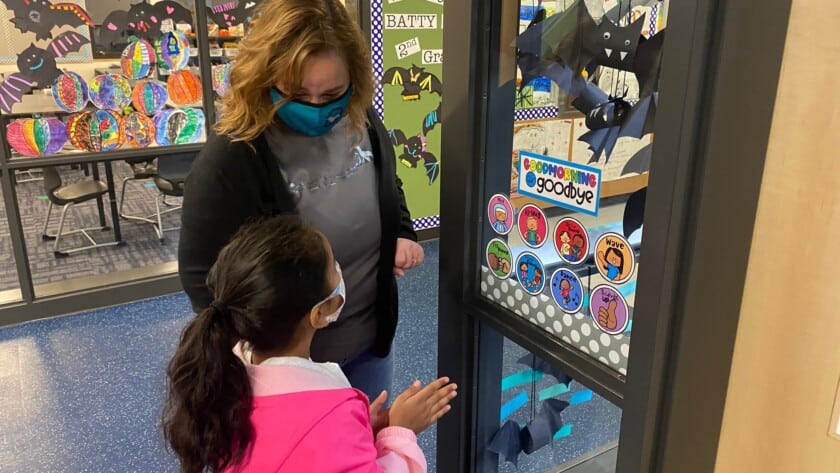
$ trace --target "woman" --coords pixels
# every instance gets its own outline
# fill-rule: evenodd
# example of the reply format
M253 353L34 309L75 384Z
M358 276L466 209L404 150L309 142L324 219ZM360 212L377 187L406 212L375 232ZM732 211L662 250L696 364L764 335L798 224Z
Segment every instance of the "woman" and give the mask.
M397 323L397 293L395 277L423 263L423 249L418 245L399 179L396 175L394 152L381 120L371 109L374 88L369 48L359 28L338 0L265 0L261 4L257 22L239 46L238 57L231 71L231 87L222 100L222 113L211 136L193 166L186 183L179 248L179 270L182 283L197 313L207 307L213 299L204 281L219 252L243 223L255 217L296 212L327 236L345 273L348 297L345 310L338 322L319 332L312 344L312 360L338 362L352 384L373 399L390 388L393 371L391 345Z

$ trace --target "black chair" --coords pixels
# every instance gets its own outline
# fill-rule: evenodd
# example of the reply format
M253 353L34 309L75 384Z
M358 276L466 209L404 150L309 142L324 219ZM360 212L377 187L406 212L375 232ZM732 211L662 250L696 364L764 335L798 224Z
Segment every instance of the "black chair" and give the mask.
M125 214L123 210L126 192L126 186L129 181L135 181L153 179L157 174L157 168L155 162L155 158L132 158L124 161L131 167L132 175L123 179L121 190L121 195L118 210L120 217L125 219L148 222L148 217L144 217L133 215Z
M94 230L107 231L111 228L107 226L93 228L84 228L68 232L63 231L67 212L72 206L78 204L99 198L109 192L106 184L99 180L85 180L72 184L64 185L61 176L55 167L42 167L44 189L50 203L44 224L42 238L46 241L54 240L54 257L63 257L77 252L100 247L117 246L118 242L97 243L87 232ZM61 237L80 233L89 240L90 245L69 249L60 249ZM51 235L48 231L51 214L54 205L62 207L57 231Z
M181 209L181 205L175 205L165 210L161 210L161 203L168 205L165 201L166 197L183 197L185 180L198 153L180 153L176 154L163 156L158 159L157 174L153 180L160 194L155 200L156 220L151 222L161 243L165 243L165 232L177 230L181 227L163 228L162 216Z

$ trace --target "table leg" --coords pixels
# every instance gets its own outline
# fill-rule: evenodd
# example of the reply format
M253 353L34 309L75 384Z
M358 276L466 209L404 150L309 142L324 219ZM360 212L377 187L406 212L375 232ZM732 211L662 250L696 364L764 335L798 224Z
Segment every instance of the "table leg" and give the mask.
M122 238L121 233L119 212L115 190L114 178L112 164L109 160L104 163L105 167L106 177L113 224L115 241L122 245Z
M99 215L100 221L100 225L103 229L107 229L107 221L105 216L103 199L100 195L96 199ZM92 172L92 176L95 181L100 179L98 163L91 163Z

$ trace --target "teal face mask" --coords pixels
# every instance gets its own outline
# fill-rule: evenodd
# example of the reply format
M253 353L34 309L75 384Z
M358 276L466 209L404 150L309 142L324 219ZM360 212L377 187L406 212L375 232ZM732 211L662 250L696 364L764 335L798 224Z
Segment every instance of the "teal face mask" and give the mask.
M352 95L352 86L350 86L344 94L336 100L320 105L315 105L293 100L288 101L277 110L277 114L284 123L296 131L309 136L320 136L329 132L342 118L346 110ZM277 104L285 97L275 88L271 88L269 93L273 103Z

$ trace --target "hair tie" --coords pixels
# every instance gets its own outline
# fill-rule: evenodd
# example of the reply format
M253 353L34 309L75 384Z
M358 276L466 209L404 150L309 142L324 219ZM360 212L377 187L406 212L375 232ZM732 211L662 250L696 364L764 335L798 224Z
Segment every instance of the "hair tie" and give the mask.
M210 303L210 307L212 307L217 313L222 314L226 314L227 312L227 307L223 302L216 300L215 300Z

